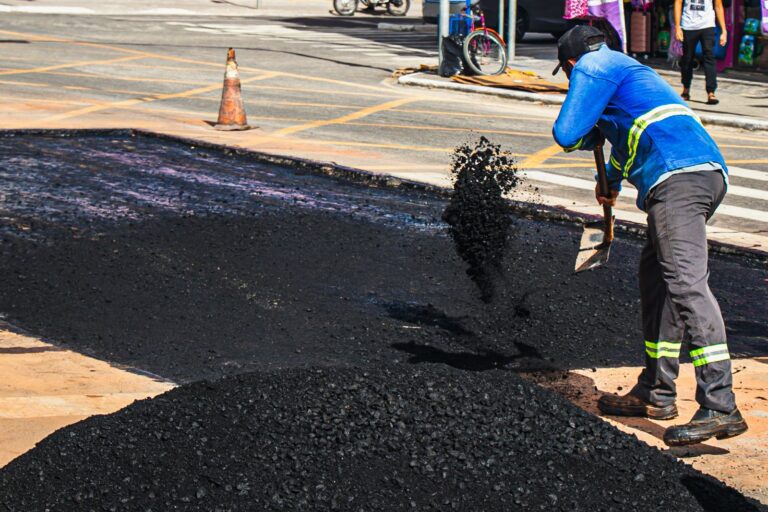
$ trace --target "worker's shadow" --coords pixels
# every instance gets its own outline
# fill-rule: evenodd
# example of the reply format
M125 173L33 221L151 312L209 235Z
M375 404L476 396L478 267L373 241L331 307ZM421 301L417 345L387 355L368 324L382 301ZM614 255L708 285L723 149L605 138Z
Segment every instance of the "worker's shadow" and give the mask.
M413 364L428 363L444 364L461 370L472 371L485 371L497 369L518 371L551 370L552 366L544 359L536 348L521 342L511 342L509 353L483 347L483 339L464 326L461 318L450 317L430 304L426 305L400 302L391 302L383 305L391 318L411 324L416 328L437 328L445 332L446 338L465 349L460 351L451 351L428 344L411 341L393 343L391 347L411 355L408 361Z
M586 376L573 372L568 372L564 378L562 371L554 378L550 378L545 375L525 374L524 376L544 387L561 395L582 409L596 416L605 417L597 408L597 399L607 393L596 388L594 380ZM605 416L634 430L644 432L660 440L663 438L666 427L645 418L633 417ZM722 448L701 443L694 445L679 447L669 447L664 450L679 458L697 457L703 455L724 455L731 452ZM669 422L669 426L680 423L679 419Z

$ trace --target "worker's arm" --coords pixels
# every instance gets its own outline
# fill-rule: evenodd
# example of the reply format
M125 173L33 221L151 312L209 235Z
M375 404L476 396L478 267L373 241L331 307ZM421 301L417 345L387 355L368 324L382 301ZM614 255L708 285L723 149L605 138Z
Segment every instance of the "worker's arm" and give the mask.
M684 37L681 25L682 12L683 0L675 0L674 7L674 18L675 32L675 36L678 41L683 42Z
M725 22L724 9L723 5L722 0L714 0L714 8L716 16L717 22L721 29L720 42L720 46L725 46L727 42L727 28Z
M615 206L617 198L622 188L623 173L622 169L624 164L622 160L612 146L610 157L606 167L606 172L610 193L610 197L605 197L600 194L599 184L596 184L595 191L595 195L598 203L602 205L607 204L611 206ZM599 179L596 173L595 180Z
M619 85L611 81L595 77L575 69L571 76L569 91L553 128L553 136L556 142L567 152L578 150L592 150L600 137L599 131L595 126L600 118Z

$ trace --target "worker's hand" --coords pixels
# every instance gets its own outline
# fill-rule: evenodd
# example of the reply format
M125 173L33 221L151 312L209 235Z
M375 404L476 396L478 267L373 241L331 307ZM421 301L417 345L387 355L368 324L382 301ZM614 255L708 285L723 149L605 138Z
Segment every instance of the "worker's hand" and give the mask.
M682 28L679 26L676 27L675 36L677 40L678 41L682 43L684 40L684 36Z
M610 189L610 197L606 197L601 195L599 185L595 185L595 194L597 201L600 205L607 205L615 208L617 198L619 194L619 190Z
M719 42L720 46L725 46L727 42L727 35L728 35L726 30L723 30L720 36L720 40Z

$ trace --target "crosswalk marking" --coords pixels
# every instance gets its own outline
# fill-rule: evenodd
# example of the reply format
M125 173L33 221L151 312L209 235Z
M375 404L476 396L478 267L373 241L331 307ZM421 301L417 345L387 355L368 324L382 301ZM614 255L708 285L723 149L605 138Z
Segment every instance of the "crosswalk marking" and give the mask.
M541 182L564 186L582 190L594 190L595 186L594 180L581 179L554 173L532 170L526 170L524 174L531 180ZM732 217L762 222L768 222L768 211L758 210L730 205L726 204L722 204L718 209L718 213ZM637 197L637 190L630 186L626 186L622 189L621 196L632 199L634 201ZM729 195L744 197L752 197L742 195L745 190L756 192L751 189L747 189L744 187L737 187L737 191L732 190L735 187L729 187Z

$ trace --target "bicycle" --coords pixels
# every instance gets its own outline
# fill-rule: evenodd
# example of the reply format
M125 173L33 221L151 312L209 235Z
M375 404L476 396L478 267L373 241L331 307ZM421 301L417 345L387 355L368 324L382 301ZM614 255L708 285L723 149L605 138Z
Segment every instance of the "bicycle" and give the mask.
M486 27L484 14L479 7L479 0L466 0L466 8L464 12L452 15L450 19L449 35L457 35L463 38L462 51L465 63L474 74L483 75L500 75L506 70L507 64L506 46L502 37L494 30ZM476 20L480 22L479 29L475 24Z
M386 6L387 12L393 16L405 16L410 8L411 0L333 0L333 6L335 11L342 16L353 16L357 10L359 2L368 10L372 10L377 6Z

